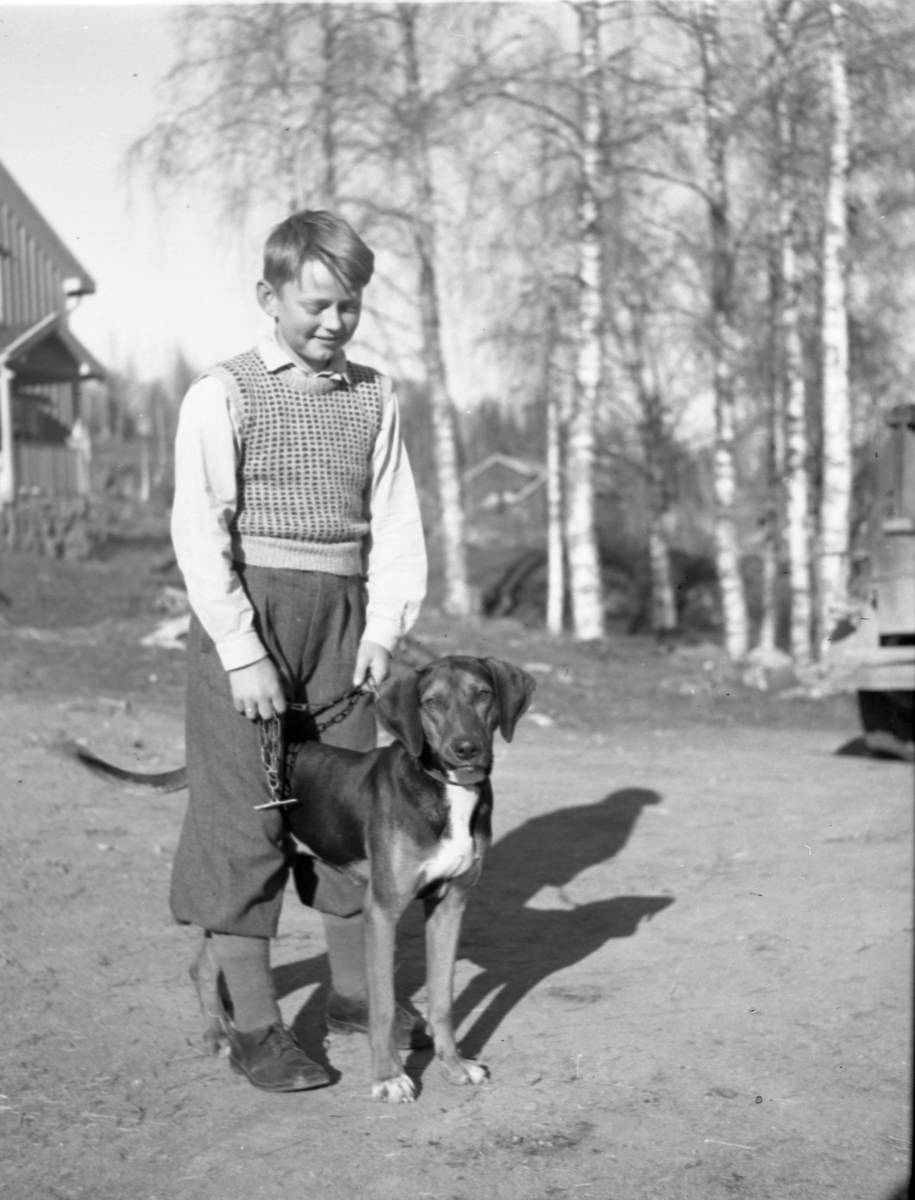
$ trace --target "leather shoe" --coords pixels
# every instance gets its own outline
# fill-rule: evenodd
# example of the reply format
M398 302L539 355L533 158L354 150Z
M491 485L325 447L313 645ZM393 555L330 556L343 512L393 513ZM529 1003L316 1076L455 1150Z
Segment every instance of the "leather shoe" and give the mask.
M276 1023L244 1033L228 1025L230 1067L235 1073L243 1075L256 1087L270 1092L286 1092L311 1089L330 1084L330 1077L320 1065L312 1061L297 1044L290 1030L284 1024Z
M368 1034L369 1016L367 999L361 996L345 997L331 989L324 1014L329 1032L346 1035L357 1033ZM398 1049L404 1050L428 1048L433 1041L424 1018L411 1013L401 1005L397 1005L395 1020L395 1043Z

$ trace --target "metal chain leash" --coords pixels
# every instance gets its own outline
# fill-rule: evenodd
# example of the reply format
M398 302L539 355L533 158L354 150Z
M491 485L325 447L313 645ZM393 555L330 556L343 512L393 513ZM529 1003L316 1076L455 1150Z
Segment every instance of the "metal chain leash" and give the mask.
M302 743L294 743L285 747L283 718L275 714L267 720L259 719L261 739L261 756L271 800L253 807L258 811L295 804L297 800L289 795L289 787L296 758ZM322 722L316 722L316 730L319 734L328 728L345 720L353 710L361 697L366 694L376 694L376 685L369 674L366 683L353 687L332 700L312 703L290 703L286 709L306 712L313 715L323 713L346 701L345 706L333 716Z
M261 756L271 800L254 806L255 810L261 810L284 806L292 802L291 798L285 797L287 773L282 758L283 731L281 718L275 715L265 721L259 718L261 742Z

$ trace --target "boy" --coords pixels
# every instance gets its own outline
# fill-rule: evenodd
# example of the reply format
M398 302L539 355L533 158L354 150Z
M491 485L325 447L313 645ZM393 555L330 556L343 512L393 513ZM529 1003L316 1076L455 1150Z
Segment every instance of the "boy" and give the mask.
M303 211L278 224L266 241L258 301L275 326L255 347L199 377L183 400L176 442L176 484L171 533L194 615L188 642L187 755L190 797L172 874L171 902L174 918L206 929L232 1001L230 1065L255 1085L270 1091L300 1090L329 1083L325 1070L306 1056L282 1022L269 969L269 939L275 935L287 876L281 809L254 810L271 798L261 757L260 722L285 712L287 703L327 701L370 678L379 685L388 673L392 648L415 621L426 590L426 559L419 508L389 379L347 360L343 350L358 326L362 292L374 270L374 254L345 221L323 211ZM301 894L323 913L333 983L326 1015L331 1030L349 1033L368 1029L361 895L341 873L317 863L296 880ZM321 735L324 742L362 751L374 748L376 732L370 697L364 696L350 715ZM402 1046L428 1044L422 1022L399 1009L397 1037Z

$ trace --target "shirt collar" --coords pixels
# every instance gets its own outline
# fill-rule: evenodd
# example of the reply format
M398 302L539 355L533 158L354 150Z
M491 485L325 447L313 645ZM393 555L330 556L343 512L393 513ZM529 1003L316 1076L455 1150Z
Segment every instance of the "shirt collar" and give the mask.
M273 330L263 335L256 346L268 372L275 374L284 369L290 368L304 375L314 374L320 377L341 377L349 386L353 386L345 353L342 349L337 352L328 367L319 372L312 372L305 369L293 359L287 350L280 346L275 335Z

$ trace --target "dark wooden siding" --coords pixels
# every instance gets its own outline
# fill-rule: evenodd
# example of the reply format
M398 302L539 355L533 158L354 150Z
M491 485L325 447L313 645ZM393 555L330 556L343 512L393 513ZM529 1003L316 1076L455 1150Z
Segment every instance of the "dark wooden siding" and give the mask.
M77 415L77 409L75 385L67 383L21 386L14 387L14 426L17 437L52 442L62 441L72 428ZM52 419L49 424L45 417Z
M43 445L32 443L17 443L15 449L17 485L20 491L54 494L88 494L89 488L88 468L83 455L78 451L65 446Z
M65 310L64 281L58 266L6 200L0 200L0 324L13 328L31 325L50 313Z

